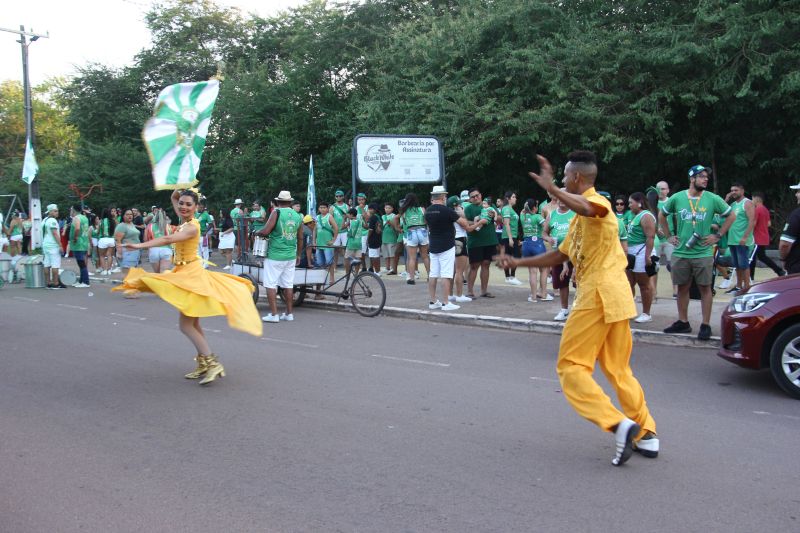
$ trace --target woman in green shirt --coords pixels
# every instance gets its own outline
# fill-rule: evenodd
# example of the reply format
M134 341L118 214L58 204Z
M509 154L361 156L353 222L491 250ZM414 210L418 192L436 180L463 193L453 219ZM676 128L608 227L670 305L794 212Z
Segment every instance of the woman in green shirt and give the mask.
M428 252L429 243L424 208L420 207L417 197L414 193L408 193L405 198L403 204L400 208L400 217L403 221L406 229L406 246L407 254L406 261L407 283L412 285L415 284L415 275L418 250L426 269L429 273L430 263Z
M517 201L517 195L512 191L507 191L504 195L501 213L503 225L502 237L500 241L506 254L516 258L521 257L521 250L519 238L519 216L514 209ZM507 283L514 285L521 285L522 283L516 277L516 267L509 269L504 269Z
M522 257L531 257L546 253L546 248L542 235L545 220L543 216L537 213L538 209L536 201L532 198L525 201L520 217L523 232L522 251ZM529 280L531 292L528 299L532 303L538 300L547 301L553 301L553 296L547 292L547 277L549 273L549 268L543 268L529 267Z
M630 195L629 202L632 218L627 227L628 241L628 258L633 257L633 265L627 271L632 292L636 291L634 286L639 285L642 302L642 313L634 320L638 323L652 322L650 314L653 296L652 286L648 277L655 273L653 258L654 246L657 223L655 217L646 207L646 200L643 193L636 192Z
M126 209L123 213L122 222L115 227L114 237L116 244L116 253L120 265L127 274L127 269L138 266L140 257L140 250L136 249L127 249L122 245L129 244L140 243L140 234L138 228L132 224L133 214L131 209Z

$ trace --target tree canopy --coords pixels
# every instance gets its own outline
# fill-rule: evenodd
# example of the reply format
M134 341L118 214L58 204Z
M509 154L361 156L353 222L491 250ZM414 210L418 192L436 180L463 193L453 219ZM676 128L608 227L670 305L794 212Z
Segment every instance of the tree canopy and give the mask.
M776 200L786 196L786 185L800 180L795 164L800 120L800 0L691 0L367 0L352 3L315 0L270 18L255 17L205 0L169 0L155 6L146 18L153 40L122 70L90 64L58 92L54 109L67 114L72 145L67 150L41 136L37 152L54 166L42 166L42 182L104 183L97 201L144 205L166 197L150 188L149 165L139 134L160 89L172 83L204 80L220 72L224 76L199 177L211 204L227 205L234 197L264 200L283 188L304 196L309 155L314 155L318 197L328 198L336 188L350 188L352 139L359 133L433 134L443 140L449 188L456 191L476 184L494 195L512 189L525 196L542 196L527 176L539 151L560 166L566 153L579 147L596 151L601 161L599 184L611 192L634 192L663 179L679 189L687 186L686 169L697 163L714 166L715 187L724 192L733 180L766 192ZM3 188L7 188L25 145L17 126L5 128L0 142ZM371 196L394 200L413 187L379 186ZM5 126L14 98L3 84L0 118ZM36 111L37 127L46 117L41 105ZM47 187L47 193L68 195Z

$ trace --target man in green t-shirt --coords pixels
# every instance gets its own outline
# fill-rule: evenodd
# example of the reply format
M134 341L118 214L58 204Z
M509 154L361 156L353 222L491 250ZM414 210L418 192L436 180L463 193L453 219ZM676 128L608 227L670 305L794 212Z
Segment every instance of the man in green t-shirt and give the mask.
M696 282L700 292L702 305L702 321L698 335L699 340L707 340L711 337L710 319L713 300L712 290L713 248L728 231L734 221L736 216L722 198L706 189L709 177L709 169L701 165L695 165L688 170L689 188L672 195L662 206L659 217L662 232L674 247L672 267L673 283L678 286L678 320L663 331L667 333L690 333L692 329L688 321L689 294L692 281ZM711 230L715 213L726 219L717 232ZM673 235L669 227L668 220L673 214L677 215L676 235Z
M343 190L339 189L335 191L335 202L331 205L329 210L333 216L336 223L339 229L339 232L333 244L334 248L334 257L333 261L334 269L339 263L339 259L344 257L344 250L347 244L348 210L350 209L345 201L345 195Z
M249 218L252 230L255 232L260 231L264 227L266 220L266 211L262 208L258 202L253 202L252 208L249 214Z
M289 191L283 190L275 199L277 208L273 210L264 227L255 235L264 236L269 236L269 246L267 258L264 262L264 286L266 287L271 313L262 317L263 322L276 323L280 320L293 321L293 291L295 267L300 260L300 254L303 243L303 230L302 215L293 210L290 206L293 199ZM282 287L287 311L279 316L277 310L277 286Z
M386 261L386 268L385 270L387 275L392 275L396 274L397 265L399 261L399 254L397 254L398 231L396 226L397 222L392 202L384 202L384 213L381 218L383 226L381 236L382 241L381 252Z
M750 263L752 256L754 241L753 232L756 220L755 211L755 206L751 200L745 197L745 190L743 184L737 182L731 185L730 191L724 200L731 202L731 209L736 216L728 234L728 242L730 251L737 277L736 286L725 292L736 293L750 289Z
M90 235L91 229L89 226L88 219L82 212L80 204L76 204L71 209L72 221L70 225L69 238L69 247L79 267L80 273L79 281L72 286L78 288L87 288L90 286L89 279L89 275L86 260L87 255L90 249Z
M489 277L492 259L496 252L498 242L494 222L496 211L482 207L483 201L481 191L473 187L469 192L469 205L464 207L464 216L468 222L477 224L476 228L467 234L467 243L470 268L468 279L468 297L475 298L474 285L480 267L480 295L489 298L495 297L488 290Z

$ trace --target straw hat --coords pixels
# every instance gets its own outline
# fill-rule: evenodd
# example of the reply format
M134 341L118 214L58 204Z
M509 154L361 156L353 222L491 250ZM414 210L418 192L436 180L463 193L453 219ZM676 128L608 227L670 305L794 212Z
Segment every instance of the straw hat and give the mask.
M277 201L292 201L293 199L289 191L284 190L280 192L278 196L274 198Z

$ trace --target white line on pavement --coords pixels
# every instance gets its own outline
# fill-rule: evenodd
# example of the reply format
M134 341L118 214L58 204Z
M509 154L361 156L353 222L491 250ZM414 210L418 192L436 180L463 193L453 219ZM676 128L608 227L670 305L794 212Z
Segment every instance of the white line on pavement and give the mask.
M543 381L559 383L558 379L549 378L537 377L534 376L529 378L532 380L537 381Z
M146 318L137 316L130 315L118 313L113 313L113 312L109 314L112 315L120 317L133 319L142 321L146 320Z
M206 331L207 331L215 333L221 333L221 330L206 328L203 329Z
M89 308L74 305L57 303L59 304L55 304L58 306L75 309L83 310L87 310Z
M796 420L800 420L800 417L791 415L779 414L774 414L769 412L763 411L753 411L753 413L759 415L774 416Z
M319 348L319 345L308 344L285 340L267 337L263 337L260 339L264 340L293 345L310 348Z
M444 367L450 367L451 365L446 363L442 363L426 361L396 357L377 354L371 354L371 357L384 359L391 360L400 361L433 366Z
M21 300L22 301L35 302L39 302L39 300L30 298L15 296L14 295L13 299Z

